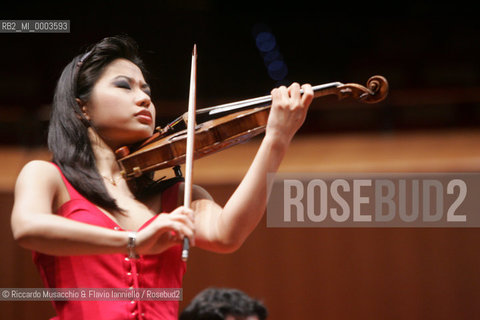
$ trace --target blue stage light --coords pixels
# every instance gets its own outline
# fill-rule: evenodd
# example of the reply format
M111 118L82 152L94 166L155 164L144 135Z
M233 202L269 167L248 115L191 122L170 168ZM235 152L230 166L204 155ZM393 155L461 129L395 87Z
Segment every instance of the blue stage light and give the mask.
M256 44L258 49L262 52L268 52L274 49L276 45L276 40L273 34L272 34L268 32L261 32L257 34L256 39Z
M278 81L283 79L287 76L288 72L288 69L285 63L281 60L276 60L274 61L268 65L268 73L271 78Z
M283 57L279 50L276 39L269 26L261 23L252 26L252 32L257 47L260 52L267 70L269 76L278 83L282 83L286 81L286 77L288 73L288 69L286 64L283 60Z

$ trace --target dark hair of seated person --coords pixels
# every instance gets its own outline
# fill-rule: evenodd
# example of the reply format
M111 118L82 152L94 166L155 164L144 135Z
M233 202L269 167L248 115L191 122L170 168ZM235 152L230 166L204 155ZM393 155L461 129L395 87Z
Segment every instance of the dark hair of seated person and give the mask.
M237 320L241 320L246 319L251 316L257 316L259 320L263 320L267 319L268 313L266 307L258 300L252 298L240 290L227 288L215 288L211 287L202 291L194 297L188 306L184 309L180 315L179 320L223 320L230 316Z

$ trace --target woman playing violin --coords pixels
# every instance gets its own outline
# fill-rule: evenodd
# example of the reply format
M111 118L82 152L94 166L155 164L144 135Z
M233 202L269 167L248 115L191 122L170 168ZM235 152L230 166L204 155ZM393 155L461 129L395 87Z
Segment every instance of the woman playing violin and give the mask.
M122 176L113 150L143 140L151 136L154 130L155 109L143 64L138 55L135 41L125 36L117 36L104 39L92 46L88 53L77 56L65 67L56 87L48 136L48 144L53 156L52 162L34 161L27 163L19 174L15 189L15 200L11 220L14 238L23 247L33 251L35 261L46 287L52 288L181 288L185 266L180 257L183 238L187 237L192 245L207 250L224 253L233 252L239 248L261 219L266 207L267 191L267 173L277 170L295 133L301 126L313 97L311 86L294 83L289 88L283 87L272 90L272 106L263 140L247 173L224 207L219 206L203 188L194 185L192 193L192 210L181 206L184 184L180 182L155 193L132 187ZM59 319L124 319L128 318L177 319L178 301L53 301Z

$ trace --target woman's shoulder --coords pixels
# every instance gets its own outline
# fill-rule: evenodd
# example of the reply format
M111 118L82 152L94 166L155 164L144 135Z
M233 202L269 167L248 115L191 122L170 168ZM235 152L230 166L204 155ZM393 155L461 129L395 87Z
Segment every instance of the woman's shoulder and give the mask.
M57 173L58 175L58 170L56 166L53 162L42 160L31 160L25 164L21 171L23 172L34 173L39 171L44 173L47 174Z
M51 162L39 160L34 160L25 164L21 170L17 179L15 187L15 205L18 210L34 211L38 209L42 212L56 212L61 205L70 199L67 188L63 182L63 178L61 173L57 166Z
M61 182L61 177L60 172L56 166L56 165L51 162L42 160L32 160L25 164L21 170L17 180L18 181L26 180L31 181L42 182L48 184L52 183Z

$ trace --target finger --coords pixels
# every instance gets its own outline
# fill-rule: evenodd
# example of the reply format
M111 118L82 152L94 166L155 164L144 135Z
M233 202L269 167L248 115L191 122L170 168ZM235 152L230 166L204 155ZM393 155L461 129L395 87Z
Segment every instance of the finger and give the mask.
M191 245L194 246L195 244L195 228L191 228L181 223L175 226L177 230L175 236L175 240L180 243L184 241L182 240L186 237L188 238Z
M272 90L272 106L277 105L283 107L288 105L289 99L289 94L288 90L285 86L281 86Z
M195 234L194 230L190 230L192 231L188 234L186 234L186 235L189 240L190 246L194 247L195 245Z
M289 97L289 93L288 90L286 86L280 86L279 88L282 99L288 100L290 96Z
M183 214L187 216L192 222L194 222L195 216L195 211L193 209L187 208L187 209L183 211Z
M194 210L189 208L183 207L183 210L181 212L182 215L186 217L193 223L194 221Z
M175 214L172 213L168 214L160 214L161 218L154 220L157 225L157 232L161 233L173 231L177 233L181 231L182 226L185 226L190 229L194 229L196 224L191 220L189 216L185 215Z
M193 220L192 220L190 215L172 215L170 218L170 220L176 222L186 225L190 228L194 228L195 225Z
M178 207L169 214L189 214L193 212L193 210L184 206L180 206Z
M175 216L177 215L181 215L188 216L193 222L194 220L194 210L183 206L180 206L170 213L170 214Z
M280 97L284 95L284 92L288 89L284 86L282 86L272 89L271 93L273 96Z
M290 97L296 101L300 102L301 96L300 91L300 87L299 83L295 82L291 84L288 89L288 94L289 92Z
M311 103L314 97L314 95L312 87L310 84L306 84L302 85L303 92L302 99L302 104L306 107L308 107Z
M301 108L302 106L302 101L301 97L300 86L298 83L294 82L295 83L292 83L288 89L289 90L290 98L290 106L292 109L292 110Z

